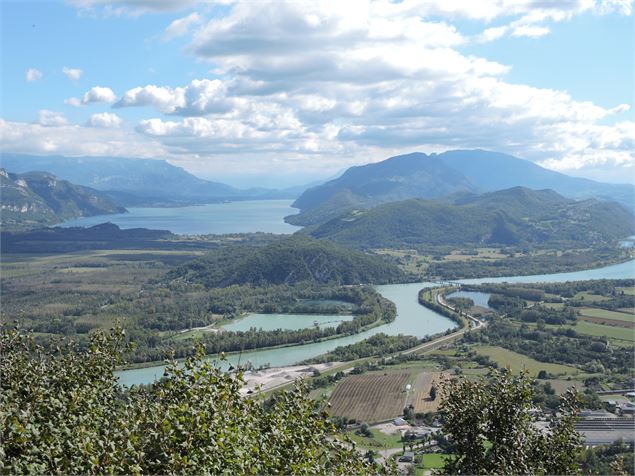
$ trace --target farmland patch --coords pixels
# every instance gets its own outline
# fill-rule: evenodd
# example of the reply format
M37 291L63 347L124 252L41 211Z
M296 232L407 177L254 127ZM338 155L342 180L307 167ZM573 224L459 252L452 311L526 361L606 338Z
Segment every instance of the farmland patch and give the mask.
M333 415L345 417L362 422L375 422L394 418L402 414L406 396L405 386L411 374L404 372L385 374L368 374L348 377L338 384L330 397L331 409Z

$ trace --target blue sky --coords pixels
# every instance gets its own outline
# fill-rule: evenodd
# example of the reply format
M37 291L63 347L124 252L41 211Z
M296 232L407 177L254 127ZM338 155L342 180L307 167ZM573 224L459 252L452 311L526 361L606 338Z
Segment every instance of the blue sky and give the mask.
M237 2L72 0L37 2L2 1L2 150L23 153L164 158L199 175L240 185L289 185L331 175L342 168L414 150L429 152L458 148L484 148L510 153L566 173L610 181L632 181L635 163L633 19L632 1L570 0L536 8L530 0L509 2L453 2L452 7L440 0L321 2Z

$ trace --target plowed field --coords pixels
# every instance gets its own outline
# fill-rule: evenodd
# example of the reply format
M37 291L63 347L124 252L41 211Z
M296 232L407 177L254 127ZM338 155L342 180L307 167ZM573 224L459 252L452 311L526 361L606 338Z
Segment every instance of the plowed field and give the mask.
M406 396L405 387L410 374L404 371L404 373L376 374L368 374L348 377L338 384L330 398L331 408L333 415L356 419L357 421L370 423L394 418L402 414Z

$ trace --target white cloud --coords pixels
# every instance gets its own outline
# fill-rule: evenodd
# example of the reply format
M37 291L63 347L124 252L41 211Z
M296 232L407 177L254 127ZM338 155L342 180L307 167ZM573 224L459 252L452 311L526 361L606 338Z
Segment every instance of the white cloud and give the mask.
M184 88L179 88L161 87L154 85L147 85L143 87L138 87L128 90L118 102L113 106L118 108L127 107L150 106L155 107L163 112L174 112L176 109L185 105Z
M471 41L492 41L509 37L539 38L549 34L556 24L583 14L631 14L631 1L568 0L563 2L482 0L406 0L400 3L387 0L326 0L322 2L243 2L218 10L210 20L193 29L204 13L189 14L172 22L165 32L166 37L192 35L187 52L210 64L211 74L219 79L197 79L181 84L162 85L148 84L129 89L117 100L109 88L92 88L81 100L69 97L65 103L75 105L101 101L114 103L112 107L149 107L170 117L146 117L131 131L124 126L103 130L106 125L116 126L120 122L106 113L93 115L86 124L94 127L65 126L34 129L34 125L18 127L34 134L38 144L53 143L59 148L85 147L59 141L75 133L98 151L97 138L143 144L177 161L201 164L198 169L234 170L237 156L243 168L324 172L413 150L436 151L458 148L482 148L515 154L560 170L583 170L604 164L626 169L635 165L635 130L633 121L611 123L631 106L626 103L604 108L588 101L578 101L566 92L510 83L505 77L511 66L462 52L459 47ZM175 2L156 3L124 1L76 0L74 4L110 8L112 12L132 14L178 8ZM482 22L483 34L467 37L451 23L465 18Z
M157 13L177 11L193 7L200 1L196 0L65 0L71 5L77 8L81 11L87 11L91 12L100 9L107 15L122 15L124 14L136 16L146 13Z
M76 97L71 97L64 100L64 104L71 105L71 106L78 107L82 105L82 103L80 99Z
M134 132L123 129L107 129L74 125L45 126L4 120L0 118L0 151L7 152L34 154L57 154L73 156L110 156L150 158L164 157L168 154L161 145Z
M38 118L37 123L42 126L48 126L46 127L55 126L62 126L67 124L67 120L61 113L53 111L43 109L38 112Z
M116 128L122 126L123 120L119 116L113 113L105 112L91 115L89 119L87 120L86 125L91 127L110 128Z
M519 25L513 29L511 36L521 37L538 38L550 34L550 29L548 27L536 25Z
M231 106L226 96L227 90L222 81L203 79L201 80L194 80L187 86L174 88L162 86L148 85L141 87L137 87L127 91L114 106L119 108L128 107L151 106L166 114L176 114L185 116L206 114L227 111Z
M29 68L25 74L25 78L27 82L33 82L42 79L43 76L42 72L34 68Z
M82 70L78 68L75 68L63 67L62 71L65 76L69 79L76 81L80 79L82 74Z
M82 103L83 105L100 102L112 103L116 101L116 97L115 93L111 89L107 87L97 86L93 87L85 93L82 99Z
M196 12L194 12L189 15L185 17L177 19L171 22L169 26L165 29L163 37L168 40L186 35L189 31L191 27L201 22L201 16Z
M201 118L167 121L157 118L140 122L137 131L162 141L172 152L224 154L239 150L248 155L259 148L283 153L287 156L320 157L320 162L334 156L348 157L351 164L374 151L378 159L393 151L481 147L513 153L536 161L568 156L591 157L591 151L610 148L625 160L635 161L633 154L625 150L627 130L616 132L620 139L611 146L600 138L607 130L590 127L627 107L604 108L587 101L577 101L566 92L509 83L502 79L510 67L482 58L464 55L454 48L467 40L452 25L427 19L426 15L491 19L517 17L508 24L485 29L482 40L487 42L508 35L537 38L550 32L544 22L559 22L592 8L584 2L562 2L548 8L530 8L529 2L515 2L513 7L496 2L478 2L480 7L449 8L459 2L359 2L337 2L261 2L235 5L225 16L215 17L195 33L189 51L214 64L216 74L224 76L223 98L227 111L192 106L201 93L191 85L150 91L143 87L130 91L130 98L123 97L119 105L154 105L160 112ZM588 153L580 154L580 143L590 148ZM572 126L584 124L584 135ZM286 121L272 120L277 114ZM150 93L145 100L140 92Z
M550 34L551 28L545 24L551 22L555 23L570 20L575 16L589 13L599 15L604 15L613 13L628 16L632 14L632 6L633 0L570 0L572 1L549 2L541 2L523 1L506 3L502 1L496 18L517 18L506 25L488 28L474 38L478 41L483 42L494 41L506 35L517 37L539 38Z

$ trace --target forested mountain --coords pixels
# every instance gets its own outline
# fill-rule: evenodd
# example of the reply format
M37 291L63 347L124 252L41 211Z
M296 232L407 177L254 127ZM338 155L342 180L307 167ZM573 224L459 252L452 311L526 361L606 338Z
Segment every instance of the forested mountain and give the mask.
M206 203L231 199L268 198L295 198L297 191L280 191L265 189L257 189L241 190L222 183L209 181L196 177L185 170L162 160L122 158L118 157L86 157L38 156L15 154L3 154L2 161L5 168L19 173L34 170L46 171L66 180L101 191L103 195L125 206L171 206L181 204Z
M0 169L0 182L2 199L1 208L2 212L1 223L3 229L24 229L53 224L69 219L86 216L120 213L126 210L106 198L97 196L93 190L59 179L50 173L38 172L30 172L23 174L8 173L5 169Z
M478 195L468 195L453 199L435 200L413 199L381 205L369 210L350 212L312 229L309 234L316 238L327 238L341 243L364 247L387 247L425 244L436 245L479 245L484 244L517 245L528 244L540 246L585 246L614 241L634 233L635 228L633 215L615 202L604 202L594 199L577 201L565 198L551 190L534 191L523 187L515 188Z
M197 259L176 269L167 276L171 280L182 280L201 283L208 287L222 287L236 284L261 286L271 284L295 284L300 282L341 284L384 283L393 281L403 278L402 272L394 265L377 256L370 255L326 241L294 236L263 247L234 246L213 251L204 258Z
M347 210L369 208L379 204L411 198L437 198L456 193L479 193L519 186L536 189L552 189L569 198L596 198L616 201L627 207L632 207L635 194L633 184L606 184L586 179L572 177L543 168L531 162L503 154L479 150L459 150L436 154L415 153L393 157L381 162L350 168L340 177L305 191L293 205L301 210L301 214L287 218L288 223L305 226L318 224Z

